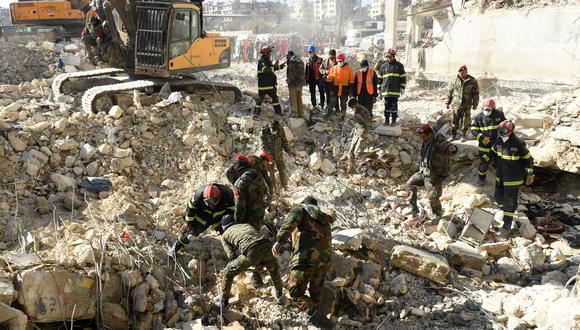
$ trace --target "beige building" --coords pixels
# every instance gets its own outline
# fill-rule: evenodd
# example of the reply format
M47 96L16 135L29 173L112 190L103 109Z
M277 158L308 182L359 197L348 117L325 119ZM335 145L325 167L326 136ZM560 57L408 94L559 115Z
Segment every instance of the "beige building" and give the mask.
M371 18L375 18L384 15L385 1L386 0L373 0L371 4L371 9L370 7L369 15Z
M319 20L335 19L342 15L343 17L348 16L354 7L358 4L360 4L360 0L314 0L314 19Z
M314 16L314 0L295 0L292 6L292 11L290 17L293 19L301 21L309 21L313 20Z

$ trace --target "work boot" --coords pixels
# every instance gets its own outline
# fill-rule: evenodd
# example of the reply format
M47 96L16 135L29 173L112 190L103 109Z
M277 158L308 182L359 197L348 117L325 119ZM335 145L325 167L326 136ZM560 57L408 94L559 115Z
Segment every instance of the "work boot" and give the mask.
M385 115L385 120L384 125L386 126L390 125L390 118L386 116Z
M260 288L264 285L262 277L260 273L258 272L253 272L251 278L251 283L254 288Z
M333 321L329 319L321 312L317 309L310 315L309 323L310 323L322 329L334 329L335 325Z
M391 119L391 123L390 126L394 126L396 125L397 117L398 119L397 115L393 115Z

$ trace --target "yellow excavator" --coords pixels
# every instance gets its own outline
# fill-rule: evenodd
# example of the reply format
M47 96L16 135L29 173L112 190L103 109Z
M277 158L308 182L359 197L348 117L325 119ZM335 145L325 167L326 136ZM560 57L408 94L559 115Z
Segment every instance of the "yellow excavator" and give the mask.
M195 73L203 71L230 67L230 39L216 34L208 33L203 30L203 0L182 1L168 0L106 0L97 2L96 12L105 17L110 29L112 43L121 60L116 63L118 67L60 74L54 78L52 88L55 101L63 94L82 93L82 106L85 111L96 112L106 110L118 102L119 96L138 90L147 94L152 94L159 91L165 86L169 86L171 91L183 91L187 93L219 93L222 98L232 102L241 101L242 93L238 88L230 84L204 81L196 78Z

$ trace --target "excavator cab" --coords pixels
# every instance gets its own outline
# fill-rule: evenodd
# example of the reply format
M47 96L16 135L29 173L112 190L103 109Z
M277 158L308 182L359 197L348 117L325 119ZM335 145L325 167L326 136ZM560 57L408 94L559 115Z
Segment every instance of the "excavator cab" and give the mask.
M213 34L203 32L202 1L145 0L136 3L135 64L134 69L136 74L159 77L166 77L202 71L230 67L230 42L228 38Z

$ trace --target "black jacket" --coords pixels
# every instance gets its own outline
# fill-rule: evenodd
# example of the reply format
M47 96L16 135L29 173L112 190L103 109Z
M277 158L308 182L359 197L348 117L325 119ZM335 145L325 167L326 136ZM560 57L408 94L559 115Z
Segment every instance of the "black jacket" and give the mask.
M258 88L260 90L267 90L276 88L277 84L277 78L275 72L281 68L275 67L271 60L263 55L258 60L257 68Z
M382 79L381 90L381 95L384 97L399 97L401 94L401 90L405 89L406 83L406 75L404 67L400 62L395 60L392 62L385 62L381 67L379 74Z
M501 138L497 138L492 148L491 156L497 157L496 178L496 182L501 182L504 187L518 187L524 184L525 177L529 174L533 174L533 159L524 141L513 134L511 134L508 140L505 143Z
M494 109L491 114L487 116L482 112L477 115L474 119L471 125L471 132L474 137L479 141L479 149L481 152L488 153L491 151L491 147L498 137L497 130L498 125L503 121L506 120L504 113L498 110ZM486 146L482 141L486 136L490 138L490 141Z
M204 203L203 192L206 186L202 186L196 190L192 198L187 205L185 219L188 222L193 222L196 229L195 232L201 232L210 227L217 228L220 224L223 216L228 215L234 215L235 207L234 193L228 186L220 184L215 184L220 190L222 194L219 202L213 210Z

